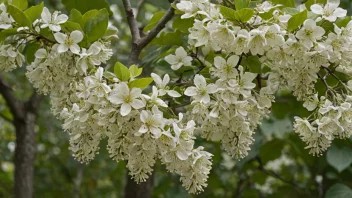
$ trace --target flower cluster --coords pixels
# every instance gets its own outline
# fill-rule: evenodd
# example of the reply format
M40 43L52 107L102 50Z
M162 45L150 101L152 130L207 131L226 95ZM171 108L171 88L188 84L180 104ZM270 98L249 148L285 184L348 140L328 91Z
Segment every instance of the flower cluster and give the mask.
M247 12L234 11L229 8L211 3L206 0L191 1L183 0L175 6L184 13L181 18L194 19L194 24L189 30L188 48L191 54L200 54L205 57L216 57L208 65L204 64L209 70L210 77L196 76L194 80L195 87L186 88L185 95L191 96L192 102L191 118L198 122L201 130L202 136L208 139L221 141L225 150L235 157L243 157L247 155L253 140L252 136L261 119L268 115L276 91L282 87L289 88L297 99L309 103L317 92L316 83L321 80L326 86L328 98L324 97L320 100L326 101L323 110L318 110L310 116L311 123L304 119L296 117L295 130L308 145L313 155L319 155L328 148L334 137L345 138L350 137L348 115L350 110L350 106L348 93L339 95L334 92L339 87L332 87L326 83L326 77L331 76L338 80L343 89L347 86L333 72L339 72L349 77L352 73L352 61L351 57L352 41L352 22L342 22L348 11L339 8L339 1L328 1L326 5L314 4L309 8L301 6L293 13L279 5L275 5L269 1L259 4L254 9ZM188 55L178 49L175 56L171 55L165 59L176 69L187 63ZM259 67L259 71L264 68L268 69L268 73L250 72ZM266 80L264 88L261 78ZM294 25L298 19L303 22ZM332 116L332 108L337 111ZM213 82L207 86L206 81ZM329 94L333 89L334 95Z
M38 38L42 47L34 53L34 61L28 66L26 75L38 92L50 96L53 114L63 121L62 127L70 136L70 149L77 160L86 163L92 160L99 151L100 141L104 138L108 139L107 149L112 159L116 161L127 160L127 167L136 182L144 182L152 172L156 159L160 159L169 171L180 175L182 183L190 193L197 193L205 187L211 167L211 154L205 151L203 147L195 148L194 143L194 130L196 129L194 121L184 121L182 113L177 116L170 114L168 101L163 99L166 95L172 98L181 97L180 93L169 88L170 76L166 74L163 78L153 72L150 79L155 81L156 86L152 86L152 94L142 94L143 90L138 83L138 77L143 70L134 65L129 69L124 66L128 72L123 74L129 78L121 79L118 75L105 70L101 65L106 63L113 54L110 45L110 37L104 37L88 45L83 45L84 32L77 30L69 32L63 30L61 25L69 19L66 15L56 12L52 13L45 7L40 18L33 23L33 29L22 27L18 28L19 35L27 35L27 38L18 44L21 45ZM8 71L22 65L25 57L11 44L2 44L0 50L1 70ZM50 32L51 36L39 34L44 30ZM2 10L4 15L7 8L2 5ZM12 21L12 25L16 28L16 23Z
M207 0L182 0L175 5L182 14L181 19L193 20L193 25L189 28L188 47L177 47L174 54L170 54L164 58L177 73L185 66L194 69L194 75L176 80L167 75L161 76L151 72L151 78L139 78L143 70L135 65L127 67L120 63L115 64L115 74L105 70L104 66L113 54L110 44L112 35L103 30L102 34L90 36L87 32L91 24L85 28L69 19L67 15L56 12L52 13L45 7L29 27L17 23L7 11L5 4L0 4L0 30L6 30L9 36L0 43L0 71L9 71L23 65L26 57L21 54L28 43L38 44L32 61L27 57L28 66L26 75L38 92L50 96L53 114L63 121L62 127L70 135L70 149L77 160L86 163L92 160L99 151L100 140L108 138L107 150L114 161L126 160L130 175L138 182L144 182L152 172L157 159L171 172L179 174L184 187L193 194L203 190L210 172L212 155L200 147L195 146L196 135L215 141L220 141L224 150L232 157L241 158L246 157L254 140L253 135L262 119L268 116L276 92L282 87L289 88L312 114L307 118L296 117L294 127L313 155L319 155L328 148L334 138L349 138L352 134L352 104L351 81L347 85L334 73L338 72L349 79L352 74L352 22L340 20L346 16L346 11L338 7L339 1L328 1L326 5L313 4L309 9L302 6L298 9L284 9L282 5L275 5L269 1L259 4L254 9L246 8L236 11L227 7L211 3ZM317 94L316 85L319 80L326 86L325 96ZM181 102L190 110L182 114L174 104ZM337 78L338 86L331 86L325 81L329 77ZM100 10L101 14L108 18L106 10Z

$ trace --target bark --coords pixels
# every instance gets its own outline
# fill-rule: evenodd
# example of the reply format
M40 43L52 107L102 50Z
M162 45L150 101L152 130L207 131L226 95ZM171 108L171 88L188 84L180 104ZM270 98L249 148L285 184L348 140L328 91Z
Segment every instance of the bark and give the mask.
M14 164L15 164L15 198L33 198L33 181L35 152L35 130L36 114L32 112L26 112L23 119L15 119L14 123L16 130L16 144Z
M154 174L152 174L147 181L139 184L135 183L135 182L131 177L127 175L128 180L125 189L125 198L151 198L153 189L153 186Z

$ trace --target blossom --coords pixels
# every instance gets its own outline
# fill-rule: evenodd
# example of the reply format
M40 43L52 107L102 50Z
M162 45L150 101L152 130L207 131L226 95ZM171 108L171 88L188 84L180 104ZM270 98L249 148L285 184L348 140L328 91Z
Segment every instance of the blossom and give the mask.
M159 93L158 89L154 86L153 85L152 92L152 96L144 95L142 96L145 98L150 101L150 103L155 105L164 107L168 107L168 106L162 99L158 98L159 94Z
M183 47L180 47L176 49L175 54L176 55L172 55L172 54L165 57L165 59L170 65L171 63L171 67L173 70L177 70L183 66L190 66L191 64L192 59L191 57L187 55L187 53L184 49Z
M177 97L181 97L181 94L174 90L169 90L169 87L167 86L170 81L170 78L168 74L165 74L162 80L159 75L158 75L154 73L151 73L151 76L156 84L156 85L158 89L159 96L163 96L167 94L172 97L177 98Z
M218 56L214 58L214 64L215 68L212 68L211 71L213 71L214 75L215 75L221 79L224 80L228 79L235 78L238 76L238 72L236 68L239 61L239 56L235 55L233 55L227 59L227 61L223 58L219 56Z
M79 67L84 74L86 74L88 68L92 65L100 65L101 63L101 62L97 56L100 52L101 50L100 46L96 43L93 43L89 48L88 50L87 50L83 48L81 54L80 52L80 57L77 62L78 67Z
M109 101L113 103L114 104L121 104L120 113L123 117L127 115L131 112L132 108L136 109L140 109L144 107L145 105L146 104L142 101L143 100L137 99L141 97L141 89L137 88L133 88L130 90L128 86L125 82L116 85L115 89L113 89L113 91L109 97L108 96Z
M296 33L296 37L302 42L302 44L308 48L309 48L313 47L313 43L317 40L321 39L325 32L325 30L321 27L317 26L315 22L311 19L307 19L304 23L302 28Z
M253 55L258 55L256 54L263 55L264 53L264 46L265 46L267 42L265 37L265 33L263 30L255 29L254 29L249 32L250 36L250 41L249 39L248 47Z
M142 125L138 131L137 135L143 134L149 131L153 134L154 138L159 138L162 134L162 129L164 128L165 124L162 114L155 105L154 107L153 105L152 112L143 110L140 115L140 120L141 120L143 124Z
M59 45L57 49L59 53L62 53L67 51L70 49L71 52L75 54L77 54L80 52L80 48L78 44L80 42L83 40L83 35L81 31L76 30L72 32L71 32L69 36L65 34L58 32L54 34L54 36Z
M0 30L3 29L7 29L12 28L12 24L14 21L14 20L9 14L8 12L7 14L7 9L4 3L1 3L0 6L0 12L1 10L0 17Z
M61 30L61 28L60 24L61 24L65 23L68 19L68 16L64 14L60 14L59 16L59 12L55 11L52 15L50 12L48 9L49 8L44 7L42 13L41 12L41 17L43 24L39 27L44 28L49 27L49 29L55 32L57 32Z
M197 74L194 79L194 82L195 86L189 87L185 90L185 95L194 97L196 100L202 102L206 104L210 102L210 98L209 94L212 94L218 91L216 85L212 84L207 85L206 82L205 78L201 75Z
M315 4L311 6L311 11L316 14L321 15L322 15L322 18L327 20L331 22L334 22L339 18L345 17L347 13L347 11L343 9L338 7L340 3L340 0L328 0L324 7L324 8L320 5L319 4Z

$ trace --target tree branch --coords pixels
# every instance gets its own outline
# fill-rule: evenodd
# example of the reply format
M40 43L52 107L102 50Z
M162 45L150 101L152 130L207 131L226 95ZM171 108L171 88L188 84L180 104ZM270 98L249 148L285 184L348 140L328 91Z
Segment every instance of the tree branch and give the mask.
M137 43L140 38L140 35L137 21L133 12L131 5L130 0L122 0L125 10L125 12L127 16L127 18L131 33L132 37L132 41L133 43Z
M291 181L288 180L280 176L280 175L273 171L265 169L262 162L261 158L257 156L256 159L256 160L259 164L258 169L264 173L277 179L282 181L283 182L293 186L294 187L298 189L303 190L303 189Z
M22 119L24 116L24 108L23 103L18 100L14 95L12 88L5 82L1 76L0 77L0 92L5 100L9 107L11 112L15 118Z
M132 47L128 62L128 65L136 64L139 60L139 56L142 50L154 39L172 18L174 14L175 9L174 8L170 6L170 7L166 13L160 20L156 25L146 36L142 37L139 31L138 24L133 12L130 1L128 0L122 0L124 5L125 11L132 36ZM174 0L173 3L177 3L178 1L179 0Z
M159 33L166 25L172 18L174 15L174 11L176 10L172 7L170 7L166 13L160 20L154 28L144 37L140 39L139 43L138 43L140 48L143 48L149 44ZM176 3L177 1L177 0L173 2Z

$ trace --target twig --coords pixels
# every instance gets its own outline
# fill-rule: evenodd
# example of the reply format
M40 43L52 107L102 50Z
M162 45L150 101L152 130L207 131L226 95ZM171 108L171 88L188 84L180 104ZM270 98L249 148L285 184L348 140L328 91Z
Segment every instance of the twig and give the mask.
M142 37L141 37L137 22L137 21L133 12L130 1L128 0L122 0L124 5L125 10L127 17L128 22L132 36L132 47L128 62L128 65L136 64L139 60L139 56L142 50L153 40L172 18L174 15L174 8L170 6L169 10L166 13L160 20L156 25L146 36ZM175 0L174 3L178 2L178 0Z
M262 162L261 158L257 156L256 159L256 160L259 164L258 169L264 173L270 176L282 181L283 182L293 186L298 189L303 190L305 189L303 189L291 181L288 180L280 176L280 175L273 171L265 169Z
M0 77L0 92L4 98L6 102L9 106L10 110L14 117L20 119L24 117L24 112L23 103L22 103L16 98L12 89L3 79L4 78Z
M136 42L140 39L140 35L137 21L133 12L131 5L130 0L122 0L125 10L125 12L127 16L127 18L131 33L133 42L135 43Z
M139 0L137 4L136 13L136 18L138 18L140 11L145 1L146 0Z

